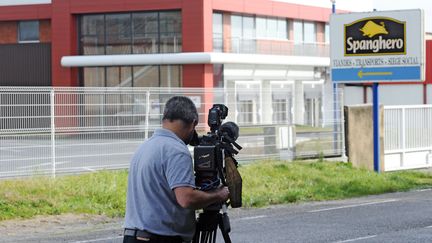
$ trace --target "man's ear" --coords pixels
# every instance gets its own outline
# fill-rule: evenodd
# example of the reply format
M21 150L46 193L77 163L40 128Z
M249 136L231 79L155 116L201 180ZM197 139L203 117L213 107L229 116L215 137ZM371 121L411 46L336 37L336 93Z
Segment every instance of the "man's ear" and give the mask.
M200 140L196 131L197 130L194 130L192 138L190 142L189 141L189 145L194 146L196 146L200 144Z

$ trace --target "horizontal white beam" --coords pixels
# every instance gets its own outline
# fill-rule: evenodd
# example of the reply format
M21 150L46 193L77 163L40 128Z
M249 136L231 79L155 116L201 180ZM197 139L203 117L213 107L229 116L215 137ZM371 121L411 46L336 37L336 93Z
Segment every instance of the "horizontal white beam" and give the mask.
M21 5L25 5L42 4L51 4L51 0L0 0L0 6L8 6Z
M184 53L145 54L113 55L93 55L65 56L61 58L61 65L64 67L86 67L109 66L124 66L147 65L170 65L193 64L253 64L276 65L303 66L310 66L327 67L330 63L330 59L327 57L287 56L277 55L245 54L225 53L203 52L186 52Z

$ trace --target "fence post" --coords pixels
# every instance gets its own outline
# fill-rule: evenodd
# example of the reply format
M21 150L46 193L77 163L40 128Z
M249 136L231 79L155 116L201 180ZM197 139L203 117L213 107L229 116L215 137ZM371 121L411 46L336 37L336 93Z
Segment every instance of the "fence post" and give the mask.
M150 92L151 91L147 90L146 95L146 110L145 127L145 138L147 141L148 137L149 123L150 107L151 107L150 104Z
M55 93L54 89L51 89L50 94L50 118L51 126L50 124L51 144L51 154L52 172L52 177L55 178L56 174L56 166L55 139Z
M403 167L405 162L406 143L406 132L405 115L406 117L405 109L406 108L402 107L402 113L401 130L401 140L402 151L401 158L401 162L400 166Z
M346 153L346 146L345 121L344 111L343 104L344 99L342 90L338 92L340 92L339 97L339 105L341 121L340 125L341 129L341 141L342 147L341 145L342 153L342 160L344 161L348 161L348 159Z

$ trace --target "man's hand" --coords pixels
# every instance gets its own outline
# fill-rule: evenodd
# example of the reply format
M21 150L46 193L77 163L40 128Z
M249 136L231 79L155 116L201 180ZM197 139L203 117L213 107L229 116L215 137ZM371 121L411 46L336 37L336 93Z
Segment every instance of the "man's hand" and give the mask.
M227 199L228 201L229 193L228 187L223 187L207 192L197 190L191 187L176 187L174 191L177 201L181 207L195 209L204 208L214 203L220 203L225 202Z
M229 197L229 191L228 187L224 186L225 187L222 187L218 189L216 189L215 193L219 196L220 200L219 202L221 203L227 201Z

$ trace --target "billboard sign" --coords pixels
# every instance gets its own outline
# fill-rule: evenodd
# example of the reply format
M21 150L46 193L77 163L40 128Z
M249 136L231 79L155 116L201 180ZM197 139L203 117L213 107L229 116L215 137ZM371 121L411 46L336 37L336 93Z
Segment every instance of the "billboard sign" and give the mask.
M424 81L424 41L423 10L404 10L402 11L388 11L342 14L335 14L331 16L330 24L331 62L331 72L333 81L339 83L359 83L384 81L388 82L397 81Z

